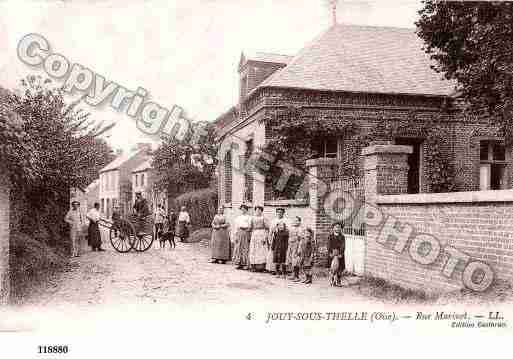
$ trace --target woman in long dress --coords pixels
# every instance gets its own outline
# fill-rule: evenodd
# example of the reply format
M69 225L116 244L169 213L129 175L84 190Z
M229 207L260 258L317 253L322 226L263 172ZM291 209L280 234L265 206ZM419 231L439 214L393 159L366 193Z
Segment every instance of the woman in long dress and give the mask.
M218 213L214 217L212 224L212 238L211 242L212 256L212 263L217 263L221 262L223 264L230 260L230 242L228 230L228 224L224 215L224 208L219 206Z
M93 208L88 212L86 216L89 220L88 235L88 241L91 246L93 251L105 251L101 246L102 242L99 228L100 214L99 210L100 206L99 203L95 203Z
M255 214L251 220L251 230L252 228L249 252L250 267L252 271L264 271L268 252L268 240L269 226L266 220L263 216L263 206L255 206Z
M304 234L304 230L301 224L301 217L296 217L292 225L289 230L289 236L287 253L286 264L288 268L292 271L292 276L289 278L294 281L299 281L299 259L297 255L297 251L299 243L301 239Z
M248 214L248 206L243 204L239 207L242 213L235 219L235 228L236 230L234 239L233 262L236 266L236 269L249 269L249 249L251 234L251 218Z

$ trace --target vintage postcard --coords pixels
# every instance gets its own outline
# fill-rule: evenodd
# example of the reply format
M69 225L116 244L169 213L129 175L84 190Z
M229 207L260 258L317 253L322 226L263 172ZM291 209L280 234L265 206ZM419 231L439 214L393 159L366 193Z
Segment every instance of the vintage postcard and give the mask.
M497 1L379 0L0 0L0 358L61 358L218 357L295 357L372 355L402 357L490 357L505 350L513 329L513 2Z

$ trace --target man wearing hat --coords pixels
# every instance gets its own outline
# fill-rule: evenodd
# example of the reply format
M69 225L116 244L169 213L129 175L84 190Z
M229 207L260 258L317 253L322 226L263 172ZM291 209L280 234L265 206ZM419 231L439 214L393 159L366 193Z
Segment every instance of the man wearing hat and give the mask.
M139 217L143 218L149 215L150 213L149 206L147 200L143 197L141 192L137 192L135 201L133 208L135 212Z
M65 217L65 221L70 227L71 253L71 257L80 257L80 251L82 232L85 224L85 220L80 210L80 202L75 200L71 204L71 209L67 213Z

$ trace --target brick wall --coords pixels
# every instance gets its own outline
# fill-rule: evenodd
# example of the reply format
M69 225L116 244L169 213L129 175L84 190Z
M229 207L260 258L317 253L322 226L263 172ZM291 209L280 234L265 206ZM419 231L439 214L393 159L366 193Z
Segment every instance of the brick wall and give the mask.
M367 223L365 261L365 274L385 279L400 286L435 293L445 292L467 286L463 280L464 272L469 274L470 263L478 263L483 268L489 266L497 278L512 281L513 276L513 194L509 191L460 192L437 194L392 194L405 192L406 185L403 180L395 178L404 176L406 160L404 146L383 146L380 151L370 148L365 149L365 179L367 210ZM459 257L453 272L442 273L450 264L449 259ZM477 286L484 279L492 277L482 276L474 280Z
M467 192L468 203L414 203L413 195L400 196L413 203L393 204L379 203L379 208L383 213L396 219L401 223L411 225L416 233L427 233L432 235L439 241L443 248L450 246L464 253L473 259L483 261L491 266L496 278L513 281L513 202L472 202L472 195L477 192ZM441 271L450 255L442 251L434 263L427 265L422 265L414 262L406 248L400 255L392 249L395 243L392 237L384 246L376 241L378 230L368 230L366 269L368 274L386 279L407 288L411 288L433 292L440 292L457 289L463 287L462 276L465 262L459 263L451 277L444 276ZM444 201L451 201L450 195L445 197ZM426 197L432 197L437 195L426 195Z
M0 305L4 305L8 303L10 287L9 268L9 245L10 223L10 183L5 171L0 170Z

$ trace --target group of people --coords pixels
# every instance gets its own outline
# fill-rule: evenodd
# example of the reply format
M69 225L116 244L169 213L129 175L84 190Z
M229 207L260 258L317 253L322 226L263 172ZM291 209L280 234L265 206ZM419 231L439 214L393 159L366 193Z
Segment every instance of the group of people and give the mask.
M243 203L240 207L241 214L235 218L232 229L224 214L224 207L220 207L211 224L212 228L211 246L213 263L225 263L231 260L237 269L259 272L266 272L286 278L290 274L289 279L296 282L301 281L300 274L304 276L302 283L308 284L312 283L312 269L317 251L317 244L313 230L303 225L301 218L297 216L290 220L285 216L285 208L277 208L275 218L270 222L263 215L264 208L260 206L254 207L254 214L250 215L248 206ZM83 217L79 201L72 201L72 207L66 215L65 221L69 224L73 258L80 256L81 238L86 236L93 251L103 251L99 225L101 219L99 202ZM159 205L155 213L155 232L161 248L165 248L165 244L168 240L171 248L176 246L174 238L179 237L182 242L188 237L191 218L185 207L181 207L178 215L172 210L167 214L163 206ZM340 286L345 267L345 240L340 223L334 223L328 239L328 263L334 271L335 285ZM142 219L151 214L146 200L137 192L133 211ZM112 216L114 225L120 217L119 210L114 210ZM333 269L334 261L338 265Z
M85 219L80 209L80 201L72 201L71 208L67 213L65 217L65 222L67 222L70 228L71 252L72 257L79 257L81 254L81 243L83 238L87 237L88 246L89 244L93 251L103 251L101 236L99 228L99 223L101 218L100 211L100 207L99 203L95 203L93 207L89 210L85 216Z
M290 274L289 279L293 281L308 284L312 283L312 269L317 251L317 245L313 230L304 226L300 217L295 217L291 220L285 217L285 208L276 208L276 218L269 222L263 215L264 208L260 206L254 207L254 214L250 215L248 206L243 203L240 207L241 214L235 218L232 230L224 214L224 208L220 207L212 222L212 236L211 243L213 263L225 263L231 260L237 269L261 272L265 271L286 278ZM328 248L329 264L336 258L340 264L336 270L336 285L340 286L342 274L344 270L344 261L345 239L342 233L342 225L336 222L330 234ZM301 282L300 273L305 277Z
M72 201L71 208L67 213L64 219L69 226L71 243L71 253L72 257L79 257L81 253L81 246L82 239L86 238L93 251L103 251L101 235L99 226L101 220L100 205L97 201L84 217L80 208L80 201ZM182 207L177 216L172 209L168 215L162 205L158 205L155 215L155 231L156 237L160 242L160 248L165 248L165 242L169 241L170 247L176 247L174 239L176 235L182 242L186 240L189 235L189 229L191 222L189 214L184 206ZM152 215L147 201L140 192L137 192L133 208L136 220L144 223L147 217ZM112 213L112 218L113 228L116 232L120 228L119 223L121 219L121 212L119 206L114 206Z
M156 238L159 240L160 248L164 248L167 241L171 249L176 247L175 236L179 238L182 243L189 237L189 228L191 224L191 218L185 206L182 206L178 214L178 216L174 210L170 210L168 215L163 205L158 205L155 215L155 230Z

